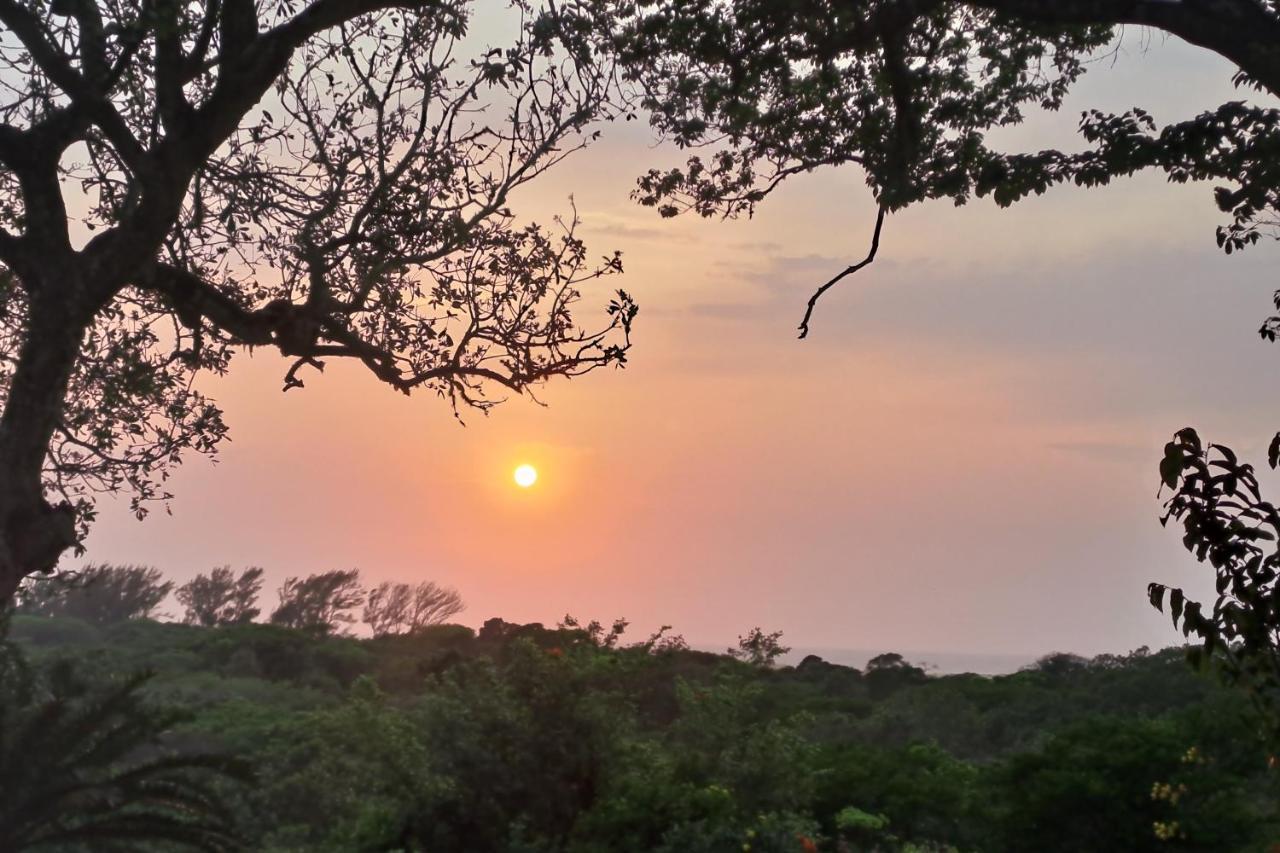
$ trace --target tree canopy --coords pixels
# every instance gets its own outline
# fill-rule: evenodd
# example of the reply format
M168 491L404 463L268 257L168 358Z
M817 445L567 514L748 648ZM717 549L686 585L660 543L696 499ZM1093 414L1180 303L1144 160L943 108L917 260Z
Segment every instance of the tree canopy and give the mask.
M1092 59L1109 46L1122 25L1151 26L1217 53L1237 65L1236 85L1280 96L1280 10L1274 0L859 0L725 3L714 0L646 0L626 5L617 41L628 75L639 84L656 130L682 147L696 150L684 167L650 171L640 179L637 197L667 217L690 211L706 216L747 214L787 178L826 166L859 165L880 209L868 258L841 271L813 295L799 328L805 338L818 295L875 259L886 214L927 199L967 200L988 195L1003 206L1063 182L1093 187L1146 168L1162 169L1172 181L1214 181L1214 200L1229 219L1218 229L1217 242L1228 252L1248 246L1276 224L1280 201L1280 112L1242 99L1161 127L1140 107L1119 115L1089 109L1080 118L1084 150L1005 152L987 138L993 130L1022 122L1031 110L1056 110Z
M764 667L733 657L626 637L626 621L567 620L558 628L491 620L479 634L459 624L364 639L256 624L202 626L144 620L100 628L66 618L14 616L12 636L46 684L66 661L89 664L104 679L152 661L148 700L185 705L191 714L158 742L177 761L206 750L238 755L254 772L253 785L212 789L230 797L238 849L285 851L415 850L720 853L724 851L1063 851L1260 851L1272 844L1280 827L1274 776L1244 714L1246 698L1187 669L1179 649L1082 659L1058 654L1006 676L928 676L897 653L881 655L861 671L811 656L799 665ZM98 728L79 725L94 695L78 694L56 732L55 758L95 741ZM66 777L65 762L25 763L17 740L22 793L55 791ZM14 693L15 673L0 665L0 694ZM46 708L19 699L19 718ZM24 819L25 812L9 810L25 827L58 826ZM74 821L78 810L64 807L57 817Z

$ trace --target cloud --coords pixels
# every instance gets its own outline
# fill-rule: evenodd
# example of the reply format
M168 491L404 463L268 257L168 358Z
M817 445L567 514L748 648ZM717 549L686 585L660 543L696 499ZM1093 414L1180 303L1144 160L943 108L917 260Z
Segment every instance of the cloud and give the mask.
M605 214L583 214L582 230L595 234L624 238L642 241L654 241L687 243L693 239L692 235L680 231L674 228L637 224L634 221Z
M1135 441L1130 442L1098 440L1051 441L1046 445L1047 449L1068 454L1082 456L1100 461L1131 461L1137 459L1147 459L1152 456L1153 450L1149 444Z

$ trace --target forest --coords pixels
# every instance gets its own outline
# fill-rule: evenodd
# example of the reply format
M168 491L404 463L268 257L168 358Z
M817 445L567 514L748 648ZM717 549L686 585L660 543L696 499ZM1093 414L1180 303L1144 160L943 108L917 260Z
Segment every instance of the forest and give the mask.
M933 675L896 653L879 654L861 670L810 657L784 667L781 635L752 628L723 653L694 650L670 628L633 640L623 619L607 625L566 617L557 627L486 620L479 631L435 617L351 634L356 615L382 616L398 585L382 584L372 610L352 571L286 581L272 616L255 622L261 570L214 569L179 589L184 618L152 619L172 587L154 568L98 566L79 583L44 581L11 612L0 674L0 785L0 848L8 850L300 850L637 851L1263 851L1280 835L1276 779L1260 746L1257 717L1242 693L1187 665L1185 648L1085 658L1061 652L1007 676ZM314 589L310 620L297 620L299 588Z

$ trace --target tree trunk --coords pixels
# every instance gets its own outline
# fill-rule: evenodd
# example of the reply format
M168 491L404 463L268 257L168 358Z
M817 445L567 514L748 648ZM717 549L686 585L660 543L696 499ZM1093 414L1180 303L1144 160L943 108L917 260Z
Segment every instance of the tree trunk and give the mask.
M52 506L44 497L43 474L50 444L61 416L65 397L89 318L77 316L67 296L77 288L33 289L29 304L27 336L21 347L0 422L0 603L10 601L21 579L31 573L51 570L64 552L76 544L74 511L69 505Z

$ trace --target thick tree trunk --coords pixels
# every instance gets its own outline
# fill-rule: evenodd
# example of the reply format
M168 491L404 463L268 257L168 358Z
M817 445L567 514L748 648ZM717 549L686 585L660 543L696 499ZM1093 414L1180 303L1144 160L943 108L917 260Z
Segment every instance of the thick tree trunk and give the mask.
M23 576L52 569L62 554L76 543L74 515L69 505L53 506L44 497L43 471L51 441L57 426L88 318L80 317L64 300L36 292L30 301L28 331L19 355L0 422L0 603L10 600Z

